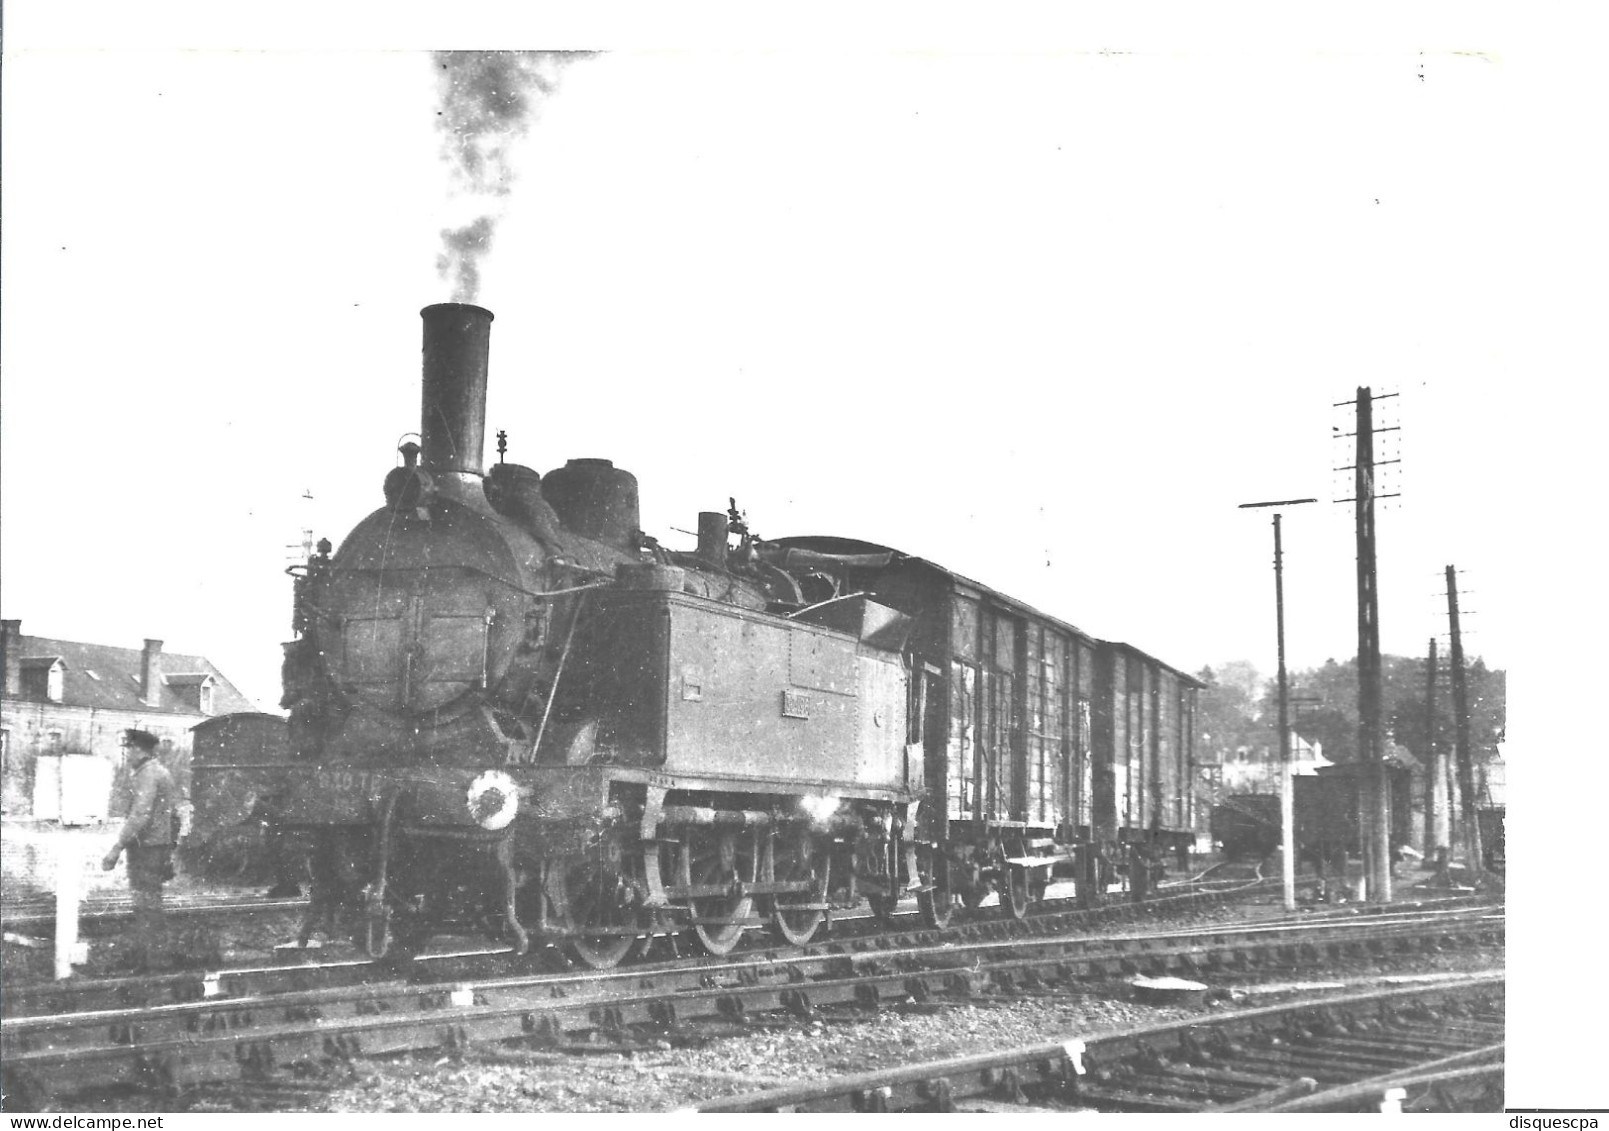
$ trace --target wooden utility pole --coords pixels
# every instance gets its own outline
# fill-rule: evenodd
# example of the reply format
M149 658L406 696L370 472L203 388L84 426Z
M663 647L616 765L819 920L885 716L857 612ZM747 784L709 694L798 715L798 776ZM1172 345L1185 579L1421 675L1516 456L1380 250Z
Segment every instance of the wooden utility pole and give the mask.
M1288 677L1285 652L1281 515L1277 510L1273 516L1277 651L1278 721L1280 748L1282 854L1282 879L1284 906L1287 911L1296 910L1295 889L1294 792L1288 711ZM1281 507L1315 503L1317 499L1305 498L1241 504L1241 508Z
M1464 825L1464 840L1468 857L1467 866L1471 875L1478 875L1484 870L1480 832L1475 810L1476 803L1470 742L1470 724L1461 637L1456 570L1451 564L1445 567L1449 616L1451 673L1455 730L1455 754Z
M1433 637L1429 641L1429 657L1427 667L1426 713L1427 736L1426 795L1426 860L1435 860L1439 851L1450 849L1450 835L1448 823L1448 807L1447 770L1444 752L1438 740L1436 705L1438 650L1437 640Z
M1380 656L1374 510L1374 471L1372 395L1368 386L1356 389L1356 442L1355 483L1358 611L1359 759L1364 769L1360 778L1359 818L1369 901L1383 903L1391 900L1390 849L1390 788L1384 753L1382 706L1383 682Z

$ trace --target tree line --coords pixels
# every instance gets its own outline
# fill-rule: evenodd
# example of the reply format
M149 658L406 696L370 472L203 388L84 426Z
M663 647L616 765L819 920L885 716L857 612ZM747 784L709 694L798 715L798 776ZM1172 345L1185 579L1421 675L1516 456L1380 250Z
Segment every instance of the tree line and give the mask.
M1207 685L1198 698L1198 758L1204 761L1229 761L1238 750L1278 752L1278 679L1262 676L1249 661L1237 660L1202 669L1197 676ZM1456 731L1451 681L1444 662L1436 677L1433 715L1428 706L1428 666L1425 658L1384 655L1382 659L1383 691L1382 705L1389 743L1402 746L1421 764L1429 763L1432 739L1450 756ZM1340 662L1330 658L1321 667L1289 672L1289 695L1294 700L1312 700L1294 704L1290 711L1292 730L1304 739L1322 744L1323 757L1338 764L1358 760L1358 682L1356 658ZM1465 672L1472 758L1480 764L1496 757L1506 729L1506 671L1490 668L1478 657L1467 662Z

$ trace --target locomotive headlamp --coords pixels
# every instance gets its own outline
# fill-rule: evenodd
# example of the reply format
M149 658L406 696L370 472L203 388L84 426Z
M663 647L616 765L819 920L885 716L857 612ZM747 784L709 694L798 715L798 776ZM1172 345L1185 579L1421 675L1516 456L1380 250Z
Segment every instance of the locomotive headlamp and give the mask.
M466 794L466 803L470 816L479 827L491 831L503 829L511 823L518 809L518 794L516 784L508 774L499 770L490 770L481 774L471 782Z

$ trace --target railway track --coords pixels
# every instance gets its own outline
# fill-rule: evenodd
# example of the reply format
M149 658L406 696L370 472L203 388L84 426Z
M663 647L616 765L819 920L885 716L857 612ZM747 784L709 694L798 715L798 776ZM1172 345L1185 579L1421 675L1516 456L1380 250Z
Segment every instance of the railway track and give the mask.
M1070 1034L1053 1042L753 1092L700 1104L698 1111L953 1111L975 1105L1010 1105L1106 1111L1189 1112L1399 1110L1501 1110L1505 983L1501 973L1429 987L1357 993L1104 1034Z
M58 982L13 982L6 987L5 1014L11 1016L194 1001L212 997L303 990L396 979L403 964L352 957L321 959L322 950L285 950L274 956L285 961L226 969L193 969L162 975L119 977L80 977ZM1113 902L1094 908L1078 908L1069 900L1052 901L1042 911L1019 922L990 907L940 931L924 930L915 914L898 914L889 925L867 915L836 920L831 933L812 945L857 949L935 944L944 940L981 941L1088 930L1188 914L1259 894L1261 883L1225 886L1198 886L1141 903ZM475 947L423 954L407 964L413 980L486 977L562 969L569 964L555 946L518 957L504 947ZM660 939L654 949L675 956L672 940ZM230 903L214 909L215 915L239 909Z
M165 909L171 920L182 924L203 923L244 915L256 915L273 912L300 912L306 908L306 898L274 899L258 898L169 900ZM0 925L8 932L43 939L53 938L55 933L55 906L39 900L0 909ZM80 934L86 937L103 936L123 929L132 920L132 902L127 899L87 902L79 912Z
M318 951L283 951L283 962L126 977L76 977L68 980L14 983L6 987L4 1011L7 1018L251 997L398 982L424 983L527 976L565 969L567 964L556 948L517 957L505 948L473 948L432 952L405 963L344 956L320 961ZM978 919L934 932L915 926L915 916L906 916L891 929L869 918L849 921L848 930L814 942L805 953L844 953L1064 935L1186 914L1256 893L1257 888L1207 889L1140 904L1114 904L1095 909L1049 912L1019 922L1006 917ZM1457 913L1482 901L1455 898L1392 906L1352 905L1266 921L1271 925L1422 913ZM784 946L739 950L733 961L764 962L799 953L798 948ZM649 971L667 966L667 962L634 965L630 969Z
M244 896L220 898L212 897L168 898L165 913L181 922L205 922L238 916L278 912L303 912L307 906L307 898L274 898ZM1149 903L1166 907L1171 902L1219 894L1256 891L1272 883L1258 875L1248 879L1216 875L1221 869L1221 865L1191 878L1162 885ZM55 936L55 903L47 899L29 899L0 905L0 927L8 932L44 939ZM132 919L132 901L127 896L86 900L79 912L80 933L85 936L100 936L123 929ZM1055 914L1075 910L1072 899L1051 897L1038 914ZM1108 915L1121 914L1124 907L1132 906L1115 898L1095 910ZM837 923L853 922L860 916L839 917Z
M804 1017L823 1006L928 1003L1059 987L1078 988L1136 974L1202 973L1242 976L1264 962L1284 966L1303 961L1493 945L1504 937L1501 913L1477 909L1269 925L1115 937L1042 937L849 950L836 946L757 954L734 960L640 966L615 971L422 984L392 983L225 997L162 1005L7 1018L0 1026L7 1092L24 1105L57 1100L92 1081L176 1088L217 1079L269 1080L285 1064L519 1038L552 1045L600 1035L630 1041L634 1032L668 1033L709 1020L732 1022L773 1010Z

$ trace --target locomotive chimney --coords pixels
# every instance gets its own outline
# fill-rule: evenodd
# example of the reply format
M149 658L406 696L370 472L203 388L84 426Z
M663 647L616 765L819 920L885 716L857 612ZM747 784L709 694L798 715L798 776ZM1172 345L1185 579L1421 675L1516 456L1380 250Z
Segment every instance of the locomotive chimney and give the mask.
M423 321L421 438L423 468L434 473L464 473L480 476L483 472L483 450L491 312L475 305L445 302L425 307L420 313Z

